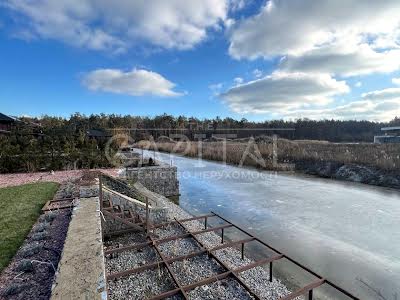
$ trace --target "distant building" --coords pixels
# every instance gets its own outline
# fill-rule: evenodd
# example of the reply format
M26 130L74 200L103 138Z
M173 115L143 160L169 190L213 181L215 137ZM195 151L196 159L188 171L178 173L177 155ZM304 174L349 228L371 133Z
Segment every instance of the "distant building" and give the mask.
M105 140L111 137L112 135L103 130L95 129L89 129L86 133L87 137L98 140Z
M381 128L381 131L384 132L384 135L375 136L374 139L374 143L382 144L389 143L400 143L400 126L396 126L398 127L387 127Z
M4 114L0 113L0 134L5 134L10 133L12 126L15 122L16 121L15 118L8 116Z

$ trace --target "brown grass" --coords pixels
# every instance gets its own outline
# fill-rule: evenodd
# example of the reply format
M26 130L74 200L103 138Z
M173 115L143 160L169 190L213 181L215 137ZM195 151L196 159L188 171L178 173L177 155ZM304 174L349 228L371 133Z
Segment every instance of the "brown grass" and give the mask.
M282 139L278 139L277 144L278 161L280 164L279 169L287 169L287 163L292 163L305 161L314 162L334 162L348 164L357 164L375 167L384 170L398 170L400 167L400 144L378 144L362 143L358 144L340 143L335 143L315 141L293 141ZM217 161L225 161L230 164L238 165L243 158L243 154L249 146L249 153L256 153L254 149L258 149L260 153L266 162L265 169L275 169L272 162L273 152L273 146L272 141L250 145L245 142L236 142L228 141L225 146L226 148L226 160L224 156L224 142L203 142L201 145L202 158ZM155 149L159 151L177 153L191 157L199 157L199 142L166 142L154 144L147 141L140 141L136 146L147 149ZM260 167L256 161L247 156L242 165Z

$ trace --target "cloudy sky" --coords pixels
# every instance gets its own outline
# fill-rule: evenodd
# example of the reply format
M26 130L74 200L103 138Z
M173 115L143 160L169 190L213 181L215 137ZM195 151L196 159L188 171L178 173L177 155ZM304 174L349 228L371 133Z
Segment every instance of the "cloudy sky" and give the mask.
M43 114L66 116L74 112L152 115L164 113L201 117L227 116L257 120L282 118L293 119L304 117L319 119L327 118L380 120L386 121L400 115L400 0L375 1L369 0L179 0L1 0L0 5L0 96L1 112L9 114L39 116Z

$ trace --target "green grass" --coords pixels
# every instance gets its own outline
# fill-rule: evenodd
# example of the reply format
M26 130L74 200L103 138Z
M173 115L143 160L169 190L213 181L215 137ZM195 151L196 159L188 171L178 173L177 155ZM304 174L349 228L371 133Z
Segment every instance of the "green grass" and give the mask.
M25 238L30 231L32 226L36 221L44 204L53 197L58 188L58 183L45 182L47 183L41 183L29 184L13 187L0 188L0 271L5 268L23 242Z

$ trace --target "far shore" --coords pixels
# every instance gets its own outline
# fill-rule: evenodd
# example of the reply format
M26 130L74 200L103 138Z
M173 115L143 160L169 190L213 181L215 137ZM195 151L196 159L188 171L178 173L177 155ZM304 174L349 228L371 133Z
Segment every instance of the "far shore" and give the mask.
M243 161L243 166L266 170L310 175L322 178L353 182L396 189L400 189L400 162L398 154L400 150L400 144L384 145L368 144L342 144L314 141L300 141L278 140L278 164L272 164L273 145L271 141L265 140L256 144L259 151L267 163L262 167L249 157ZM220 142L203 142L201 152L202 159L219 162L225 161L231 165L239 165L247 145L246 143L232 142L225 145ZM135 147L148 150L153 150L195 158L199 157L198 146L197 142L180 143L166 142L153 144L148 141L140 141ZM226 147L226 154L222 154L222 147Z

